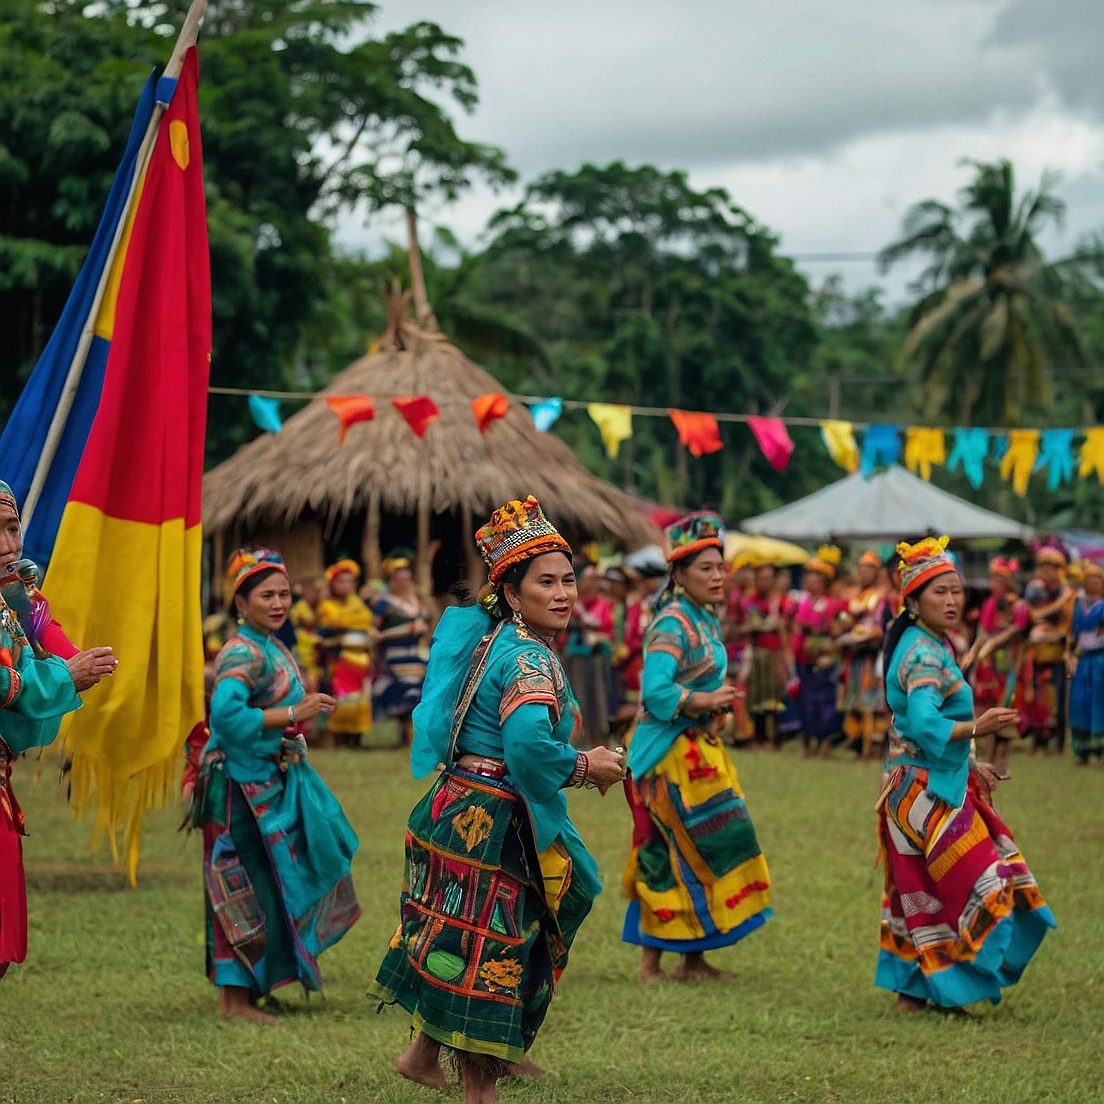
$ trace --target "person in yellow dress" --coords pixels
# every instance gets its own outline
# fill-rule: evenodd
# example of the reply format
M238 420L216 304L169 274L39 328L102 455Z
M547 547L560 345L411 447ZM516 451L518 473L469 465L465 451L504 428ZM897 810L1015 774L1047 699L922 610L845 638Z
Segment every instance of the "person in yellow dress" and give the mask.
M371 612L355 591L361 570L354 560L345 558L338 561L325 570L329 594L318 603L315 631L323 643L326 682L339 704L328 720L329 730L339 742L354 747L359 746L361 739L372 727L371 693L370 689L371 669L370 649L375 633Z

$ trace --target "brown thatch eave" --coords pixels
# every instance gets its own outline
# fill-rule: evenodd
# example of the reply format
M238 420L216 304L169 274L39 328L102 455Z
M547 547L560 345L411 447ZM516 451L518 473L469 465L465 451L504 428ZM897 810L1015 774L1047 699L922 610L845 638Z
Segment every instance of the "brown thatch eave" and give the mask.
M481 435L469 405L475 396L501 389L498 383L439 335L424 333L409 325L403 326L402 349L388 348L360 359L334 378L323 394L375 396L377 400L374 420L350 427L344 444L337 444L337 420L321 396L287 420L280 434L262 434L204 476L202 521L209 534L226 530L236 522L246 527L295 525L308 511L328 521L365 510L376 496L383 511L410 516L425 499L435 514L468 508L476 522L506 500L533 493L556 522L586 539L612 538L629 549L657 540L658 533L629 496L590 473L558 436L538 433L527 410L516 403ZM419 441L386 397L397 395L429 395L440 408L440 417Z

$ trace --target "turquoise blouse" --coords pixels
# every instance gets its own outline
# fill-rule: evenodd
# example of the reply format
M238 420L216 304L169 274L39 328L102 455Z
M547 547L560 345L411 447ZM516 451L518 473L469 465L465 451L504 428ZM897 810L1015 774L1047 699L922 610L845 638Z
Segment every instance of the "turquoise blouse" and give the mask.
M645 637L642 683L642 709L629 749L628 766L634 776L641 777L657 767L682 732L700 722L702 718L681 712L684 703L692 692L713 692L722 686L727 670L727 658L720 621L710 608L699 606L683 593L675 597L654 618Z
M457 736L453 757L467 753L505 760L508 780L525 800L531 817L538 852L560 838L572 855L577 875L585 879L593 894L601 890L597 867L568 818L565 787L575 767L578 752L569 744L579 722L579 711L559 659L544 641L510 621L499 630L486 656L482 675ZM414 733L411 760L414 777L422 777L445 763L449 755L453 717L473 656L481 640L495 628L495 622L478 607L454 607L446 610L433 636L422 700L413 713Z
M275 769L283 735L283 728L264 729L263 712L266 708L293 705L301 701L305 695L296 663L284 645L273 635L265 636L244 623L223 648L216 661L215 683L210 706L210 740L207 748L220 750L225 755L229 776L239 783L260 782L268 779Z
M918 625L913 625L905 631L894 653L886 681L887 702L894 716L889 757L890 765L908 763L928 770L928 789L937 797L956 807L962 804L967 789L970 749L970 740L950 741L955 722L972 721L974 717L973 693L957 664L953 652L947 644Z
M36 658L14 614L5 607L0 625L0 647L17 656L12 667L0 667L0 701L10 694L13 670L18 680L18 688L11 702L0 710L0 735L14 753L19 754L31 748L49 745L58 736L62 716L81 707L81 702L66 662L56 657Z

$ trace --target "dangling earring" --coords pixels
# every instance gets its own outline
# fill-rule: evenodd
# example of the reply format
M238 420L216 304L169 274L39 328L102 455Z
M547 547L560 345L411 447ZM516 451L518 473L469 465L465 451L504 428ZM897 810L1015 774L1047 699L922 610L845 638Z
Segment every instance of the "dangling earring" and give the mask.
M520 610L513 610L512 617L513 622L520 627L525 627L525 623L521 615Z

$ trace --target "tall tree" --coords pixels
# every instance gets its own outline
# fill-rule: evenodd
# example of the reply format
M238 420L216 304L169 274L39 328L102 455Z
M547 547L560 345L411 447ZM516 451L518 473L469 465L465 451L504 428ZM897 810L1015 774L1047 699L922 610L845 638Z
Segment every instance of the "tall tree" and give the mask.
M1045 171L1038 188L1017 196L1012 163L1003 160L993 163L972 162L975 177L962 191L957 209L930 198L915 205L905 217L902 238L883 249L879 259L884 271L902 258L920 253L930 260L916 286L922 294L911 313L901 356L901 368L912 373L922 389L922 406L928 418L948 417L964 424L1011 425L1022 419L1025 409L1047 409L1051 403L1051 370L1055 364L1081 363L1082 348L1074 318L1062 299L1060 270L1047 262L1038 237L1049 224L1061 224L1065 205L1054 191L1058 178Z

